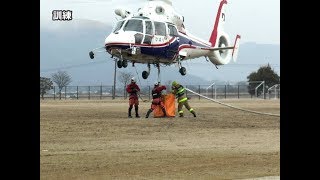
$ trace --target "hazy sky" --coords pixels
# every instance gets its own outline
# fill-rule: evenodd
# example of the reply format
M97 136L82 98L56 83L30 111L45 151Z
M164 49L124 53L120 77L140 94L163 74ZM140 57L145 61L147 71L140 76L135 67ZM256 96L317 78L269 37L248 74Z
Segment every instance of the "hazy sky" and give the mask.
M229 0L226 9L226 17L225 30L229 35L232 42L237 34L242 35L241 43L248 42L254 42L266 44L280 44L280 0ZM142 6L148 0L40 0L40 16L41 26L49 27L52 22L52 10L62 9L63 10L73 10L73 19L87 19L94 20L113 25L116 21L116 16L113 9L121 8L136 12L138 8ZM197 1L185 0L171 0L176 11L185 17L185 25L189 32L196 36L206 40L210 37L220 0L201 0Z

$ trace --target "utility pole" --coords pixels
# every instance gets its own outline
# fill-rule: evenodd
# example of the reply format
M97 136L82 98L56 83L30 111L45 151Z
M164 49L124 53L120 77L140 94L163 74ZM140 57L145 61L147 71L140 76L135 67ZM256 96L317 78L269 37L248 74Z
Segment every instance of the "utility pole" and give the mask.
M114 77L113 90L113 95L112 99L115 99L116 83L116 69L117 61L115 58L114 62L115 60L114 71Z

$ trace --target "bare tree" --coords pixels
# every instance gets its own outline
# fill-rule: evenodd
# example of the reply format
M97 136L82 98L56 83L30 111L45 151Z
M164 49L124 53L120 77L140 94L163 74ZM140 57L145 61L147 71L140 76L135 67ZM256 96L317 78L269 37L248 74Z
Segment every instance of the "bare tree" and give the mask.
M119 77L119 81L123 84L124 88L126 88L127 84L129 84L131 77L133 77L132 73L128 72L120 72L118 76ZM124 89L124 95L126 99L128 97L126 97L127 95L126 90Z
M71 82L71 76L65 71L59 71L56 73L52 74L52 81L56 83L59 89L59 99L61 99L61 94L62 88L70 84Z

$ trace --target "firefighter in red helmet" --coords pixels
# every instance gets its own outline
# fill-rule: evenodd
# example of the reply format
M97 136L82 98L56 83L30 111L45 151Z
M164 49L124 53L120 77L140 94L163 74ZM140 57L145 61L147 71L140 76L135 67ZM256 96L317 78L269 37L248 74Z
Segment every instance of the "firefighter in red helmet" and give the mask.
M162 85L161 86L159 82L155 82L154 87L152 91L152 100L153 98L152 102L151 107L148 111L146 115L146 118L148 118L150 114L156 107L156 106L160 106L164 114L164 116L166 116L166 112L164 104L161 98L161 94L162 90L166 90L166 86Z

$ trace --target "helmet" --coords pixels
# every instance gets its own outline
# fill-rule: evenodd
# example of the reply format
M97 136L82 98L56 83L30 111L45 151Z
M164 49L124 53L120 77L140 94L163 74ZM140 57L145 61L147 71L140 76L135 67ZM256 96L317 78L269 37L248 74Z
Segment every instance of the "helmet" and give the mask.
M160 83L156 81L154 84L154 86L158 86L159 84Z
M175 81L173 81L172 84L172 86L175 86L179 84Z
M131 80L131 82L136 82L135 79L135 77L132 77Z

